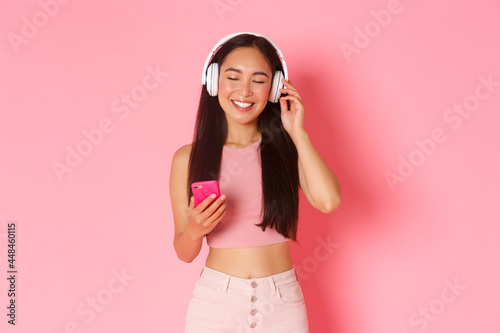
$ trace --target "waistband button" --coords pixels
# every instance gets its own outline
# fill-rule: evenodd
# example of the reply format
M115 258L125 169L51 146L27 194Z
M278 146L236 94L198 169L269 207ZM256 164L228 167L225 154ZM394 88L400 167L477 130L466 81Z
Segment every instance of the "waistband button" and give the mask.
M254 303L257 301L257 297L256 296L252 296L251 298L251 302Z
M256 281L252 281L251 286L254 288L256 288L258 284L257 283Z

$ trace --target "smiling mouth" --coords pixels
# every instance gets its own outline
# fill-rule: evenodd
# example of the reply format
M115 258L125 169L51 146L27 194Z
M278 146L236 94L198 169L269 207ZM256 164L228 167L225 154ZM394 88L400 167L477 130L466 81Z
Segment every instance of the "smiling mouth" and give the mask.
M242 109L245 109L250 107L255 103L252 103L236 101L232 100L233 104Z

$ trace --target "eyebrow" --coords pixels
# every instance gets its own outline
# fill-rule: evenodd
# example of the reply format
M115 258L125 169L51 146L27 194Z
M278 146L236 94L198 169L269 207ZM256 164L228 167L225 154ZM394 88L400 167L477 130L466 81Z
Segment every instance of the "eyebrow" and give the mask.
M227 68L225 72L231 71L241 74L242 72L241 70L234 68ZM264 72L254 72L253 75L262 75L268 77L270 77Z

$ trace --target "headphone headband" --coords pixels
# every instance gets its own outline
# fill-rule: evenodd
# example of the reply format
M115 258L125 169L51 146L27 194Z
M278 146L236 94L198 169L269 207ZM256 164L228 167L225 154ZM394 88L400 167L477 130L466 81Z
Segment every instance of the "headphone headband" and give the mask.
M284 59L283 55L281 51L275 43L269 38L263 35L257 33L249 32L237 32L239 33L234 33L226 36L221 39L212 49L205 62L202 74L202 83L204 86L207 82L207 70L210 63L213 58L222 45L233 37L244 34L250 34L255 36L264 38L273 46L277 53L283 68L283 72L285 80L288 80L288 73L286 63Z

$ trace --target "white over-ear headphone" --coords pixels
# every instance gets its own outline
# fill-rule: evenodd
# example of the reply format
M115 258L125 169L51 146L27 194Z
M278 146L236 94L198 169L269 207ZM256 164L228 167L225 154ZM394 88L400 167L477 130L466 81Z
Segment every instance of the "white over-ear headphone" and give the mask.
M237 33L231 34L221 39L212 49L206 60L203 70L202 77L202 84L205 85L210 96L217 96L218 90L219 68L218 63L209 64L221 46L230 39L241 34L249 34L264 38L273 46L277 53L283 68L283 72L279 70L274 71L273 80L269 96L269 102L276 103L281 95L280 91L283 87L281 80L283 78L288 81L288 75L286 63L280 50L272 40L265 36L260 34L249 32L241 32Z

